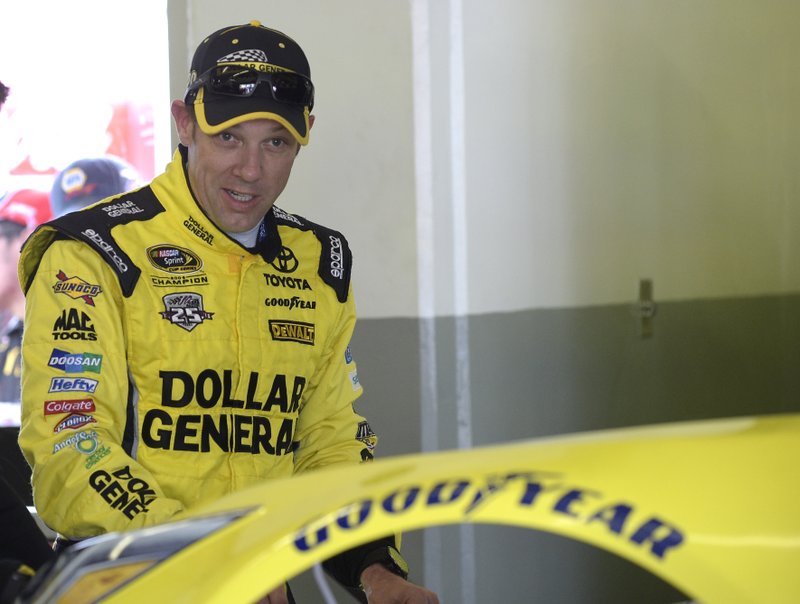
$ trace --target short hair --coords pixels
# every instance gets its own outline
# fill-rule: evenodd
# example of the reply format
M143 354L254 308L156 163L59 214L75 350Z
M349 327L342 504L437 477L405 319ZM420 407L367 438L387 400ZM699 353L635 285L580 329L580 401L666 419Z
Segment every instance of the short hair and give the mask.
M6 86L0 81L0 107L3 107L2 106L6 100L10 89Z

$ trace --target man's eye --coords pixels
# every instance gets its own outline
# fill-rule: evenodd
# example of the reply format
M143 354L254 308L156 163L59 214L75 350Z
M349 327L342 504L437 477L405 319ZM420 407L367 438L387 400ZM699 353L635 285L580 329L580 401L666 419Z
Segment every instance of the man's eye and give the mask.
M222 132L218 135L220 139L220 140L225 142L233 140L233 136L228 132Z

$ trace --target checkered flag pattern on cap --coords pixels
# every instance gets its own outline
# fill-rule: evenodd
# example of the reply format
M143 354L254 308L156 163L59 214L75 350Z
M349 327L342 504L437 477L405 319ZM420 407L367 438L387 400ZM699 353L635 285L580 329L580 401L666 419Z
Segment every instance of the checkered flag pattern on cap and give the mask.
M268 63L267 55L264 51L257 49L248 49L229 54L217 60L217 64L224 63L235 63L240 62L255 63Z

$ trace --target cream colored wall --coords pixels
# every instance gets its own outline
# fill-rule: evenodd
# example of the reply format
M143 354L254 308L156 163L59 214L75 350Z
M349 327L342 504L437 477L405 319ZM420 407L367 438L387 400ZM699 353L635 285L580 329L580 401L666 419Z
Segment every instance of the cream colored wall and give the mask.
M184 62L202 35L224 25L257 18L294 36L308 52L318 96L312 144L302 152L281 205L346 232L356 253L355 285L362 318L475 314L544 307L571 307L634 301L639 278L653 278L658 300L734 297L791 292L800 290L799 182L800 74L795 65L800 48L800 4L792 1L731 0L504 0L500 2L413 0L298 0L291 2L184 0L170 3L174 29L177 10L186 15Z
M520 308L616 303L634 299L639 277L653 278L657 297L663 300L750 296L800 290L800 204L796 203L800 189L800 70L800 4L791 1L725 0L574 0L565 2L506 0L497 4L465 0L465 30L471 32L465 53L466 77L467 171L469 233L486 232L487 248L470 247L470 309L475 312Z
M377 2L366 0L306 0L266 3L249 0L221 3L214 0L170 1L170 18L177 31L181 15L185 15L185 33L176 33L176 43L185 35L183 68L175 67L173 95L183 94L192 51L205 35L223 26L259 19L265 25L284 31L301 44L309 59L316 90L315 121L309 146L301 151L289 184L278 203L285 209L344 232L355 253L354 285L361 317L416 315L416 273L413 150L413 127L410 50L410 22L407 2L399 0Z

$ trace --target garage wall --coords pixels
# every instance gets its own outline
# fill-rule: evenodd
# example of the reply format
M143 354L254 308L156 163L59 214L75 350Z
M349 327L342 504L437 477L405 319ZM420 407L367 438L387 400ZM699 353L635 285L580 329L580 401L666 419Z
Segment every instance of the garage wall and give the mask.
M790 0L564 0L502 0L490 3L473 0L301 0L267 3L242 0L222 6L209 0L170 0L172 96L182 96L190 54L203 35L223 26L256 18L293 36L308 53L317 90L317 123L280 205L346 232L356 255L354 280L360 316L353 347L366 393L361 405L382 438L382 455L488 444L515 439L654 422L800 410L797 371L800 334L799 212L800 102L800 5ZM491 528L459 527L409 535L405 546L417 579L438 590L446 602L521 601L519 593L536 593L555 601L676 602L683 596L614 558L557 537ZM314 602L313 581L304 576L297 589Z

